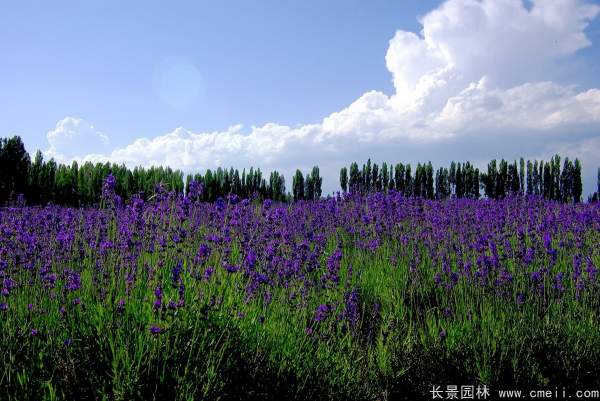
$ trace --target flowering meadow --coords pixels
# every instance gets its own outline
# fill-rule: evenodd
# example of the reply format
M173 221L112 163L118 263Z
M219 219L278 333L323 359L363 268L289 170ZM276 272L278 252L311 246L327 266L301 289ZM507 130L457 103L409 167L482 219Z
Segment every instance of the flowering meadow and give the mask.
M196 400L203 399L412 399L427 395L432 383L537 386L600 386L600 203L563 204L526 195L500 200L429 200L405 197L393 191L362 196L340 196L314 201L287 204L230 197L211 203L197 201L201 188L193 185L186 197L160 188L147 202L137 197L127 204L115 200L107 183L101 208L15 207L0 209L0 399Z

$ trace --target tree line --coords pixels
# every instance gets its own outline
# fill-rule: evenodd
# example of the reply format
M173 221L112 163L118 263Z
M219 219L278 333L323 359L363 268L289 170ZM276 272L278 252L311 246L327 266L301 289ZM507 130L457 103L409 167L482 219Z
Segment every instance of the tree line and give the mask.
M54 159L45 160L41 152L37 151L32 161L20 137L15 136L11 138L0 138L0 206L16 201L19 196L23 196L27 204L34 205L56 204L70 206L84 206L97 204L101 198L103 180L111 173L115 180L115 193L122 201L126 201L134 195L147 199L154 194L155 188L158 184L178 193L190 191L192 181L200 185L202 189L197 196L201 201L212 201L230 194L235 194L243 198L250 197L280 201L318 199L322 193L321 187L322 181L318 167L314 167L305 180L299 169L294 177L294 194L286 193L285 179L282 173L274 171L266 178L259 168L243 169L241 173L235 168L226 169L220 167L215 170L208 169L204 174L191 174L184 177L184 172L166 167L137 167L130 169L123 164L86 162L80 165L76 161L69 165L57 163ZM300 191L296 181L298 175L303 179Z
M596 192L595 192L589 196L588 201L591 202L596 202L600 201L600 166L597 171L597 188Z
M37 151L32 161L20 137L0 138L0 206L15 201L22 194L29 205L44 205L50 203L71 206L86 206L98 203L101 197L103 180L110 172L115 178L115 193L125 202L135 194L145 199L150 197L159 183L178 193L189 191L193 182L202 186L198 198L209 202L233 193L243 198L254 197L284 202L319 199L322 195L322 178L317 165L304 175L299 169L293 174L291 193L287 192L284 175L274 170L267 178L258 167L240 170L222 168L185 176L183 172L166 167L131 168L113 163L74 162L70 165L57 163L53 159L45 160L41 152ZM411 164L385 162L380 166L369 159L360 169L356 162L340 170L340 186L344 193L364 193L393 190L401 192L407 196L416 196L431 199L464 198L477 199L483 196L492 199L500 199L509 195L535 195L562 202L578 202L582 200L582 167L579 159L571 160L556 155L547 161L523 160L509 162L503 159L489 162L485 171L481 171L469 162L451 162L449 167L440 167L434 170L432 163L418 163L413 173ZM598 173L598 190L588 198L589 202L600 200L600 167Z
M343 167L340 171L340 185L343 192L362 193L396 190L407 196L421 197L431 199L445 199L453 195L462 198L472 198L476 199L480 197L480 171L468 162L464 163L451 162L450 168L440 168L434 171L432 163L417 164L414 175L410 164L399 163L395 165L384 162L381 167L369 159L361 168L354 161L349 168Z
M318 167L314 166L309 174L308 172L305 178L300 170L297 169L293 177L292 190L293 190L292 195L294 201L303 200L315 200L320 198L322 194L322 178Z
M257 197L263 199L271 199L277 201L287 201L287 196L285 186L285 179L283 175L276 171L271 172L268 179L262 175L260 168L254 169L252 166L247 173L244 168L241 173L232 167L228 170L220 167L213 171L208 169L204 175L199 173L186 176L186 187L188 191L192 187L191 183L194 182L202 185L202 189L199 199L205 201L213 201L220 197L224 197L230 194L235 194L242 198L251 197Z
M170 189L181 192L184 190L183 175L181 171L163 167L153 167L147 168L137 167L132 170L122 165L111 163L98 163L86 162L80 165L75 160L71 165L57 163L53 159L45 160L41 152L37 151L32 162L20 138L16 137L0 139L0 205L15 201L19 195L23 196L27 204L36 205L55 204L69 206L84 206L98 203L102 193L102 184L105 177L110 173L116 178L115 193L124 201L136 194L146 199L153 194L155 185L160 182Z
M484 196L490 199L500 199L510 195L535 195L562 202L580 202L582 198L582 166L579 160L572 161L565 157L561 167L561 157L557 154L548 161L535 161L521 159L511 163L503 159L498 162L495 159L488 163L486 171L481 172L469 162L451 162L449 168L441 167L434 171L431 161L426 164L418 163L413 176L410 164L398 163L394 165L384 162L380 167L369 159L361 168L354 161L349 168L343 167L340 171L340 186L343 192L360 193L394 190L401 192L405 195L433 199L461 198L480 199L482 189ZM589 200L597 200L600 192L600 168L598 174L598 191Z

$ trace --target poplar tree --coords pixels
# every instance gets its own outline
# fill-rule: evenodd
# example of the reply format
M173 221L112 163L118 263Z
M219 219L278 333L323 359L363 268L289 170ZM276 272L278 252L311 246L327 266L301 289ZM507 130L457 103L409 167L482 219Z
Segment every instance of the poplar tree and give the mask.
M402 163L398 163L395 167L395 186L396 190L400 192L404 192L405 190L405 171L404 166Z
M388 188L389 181L388 166L386 162L384 162L382 166L381 177L381 187L383 191L387 192Z
M524 194L525 192L525 163L523 158L521 156L520 160L519 171L520 194Z
M583 190L582 175L582 167L581 163L577 157L573 166L572 189L572 194L574 202L577 203L581 201L582 194ZM600 192L600 170L599 168L598 180L599 194Z
M293 184L292 182L293 190L293 197L294 201L304 200L304 187L305 187L303 174L302 173L298 168L293 178Z
M310 199L318 199L321 197L322 193L322 177L320 176L320 172L318 166L314 166L311 171L311 180L313 187L313 197Z
M358 166L356 162L353 162L350 167L349 178L349 189L352 193L361 191L361 181L360 172Z
M376 162L372 166L372 168L371 189L377 192L381 191L381 181L379 173L379 168Z
M309 200L313 200L315 195L315 184L312 178L312 174L307 173L306 176L304 184L305 185L304 190L304 199Z
M411 169L411 165L408 163L405 167L405 177L404 181L405 191L405 196L412 196L413 194L413 185Z
M340 171L340 185L343 192L343 193L347 193L348 185L348 171L346 167L343 167Z
M529 196L533 194L533 181L534 183L533 176L533 165L532 163L529 159L527 162L527 185L526 192Z
M372 187L371 184L372 180L371 169L371 162L370 157L367 162L366 166L364 169L363 177L364 181L364 189L366 192L370 192Z
M427 166L426 167L426 195L428 199L433 199L434 197L434 184L433 171L433 167L431 162L428 162Z

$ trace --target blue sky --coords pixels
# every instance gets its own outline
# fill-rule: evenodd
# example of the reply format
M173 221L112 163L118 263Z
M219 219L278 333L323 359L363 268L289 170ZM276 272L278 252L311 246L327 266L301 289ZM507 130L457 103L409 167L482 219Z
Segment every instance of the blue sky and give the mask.
M294 168L321 164L328 190L336 189L338 167L370 157L381 162L472 160L479 164L493 157L547 157L557 151L584 160L586 189L592 190L596 167L600 165L600 67L600 3L580 0L522 0L378 1L318 1L126 2L93 0L82 2L14 1L0 4L0 136L21 135L29 151L40 149L59 160L111 160L131 165L168 164L191 172L221 165L282 170L288 178Z
M388 41L399 27L412 30L418 29L417 15L425 12L438 2L371 1L192 1L172 3L155 1L131 2L93 0L82 2L4 2L0 8L0 52L5 55L0 66L0 86L1 134L20 133L30 148L47 148L46 133L64 116L75 115L91 122L100 129L110 133L116 144L124 145L136 137L158 135L179 126L201 131L221 130L235 124L258 125L273 121L293 125L315 122L371 89L392 90L391 79L383 61ZM192 63L201 74L204 90L191 104L179 109L164 101L156 91L155 75L162 65L169 62Z

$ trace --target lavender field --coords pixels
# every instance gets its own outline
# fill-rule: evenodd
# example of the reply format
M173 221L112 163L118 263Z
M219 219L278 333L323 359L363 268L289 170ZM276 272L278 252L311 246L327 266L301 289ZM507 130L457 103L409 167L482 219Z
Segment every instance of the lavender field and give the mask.
M563 204L528 195L500 200L431 200L407 198L394 191L363 196L345 196L288 204L231 197L212 203L198 201L199 186L184 196L160 188L148 202L137 198L124 206L116 202L109 182L100 208L16 207L0 209L0 356L1 399L158 399L412 399L429 392L432 383L537 386L600 386L600 308L600 203Z

